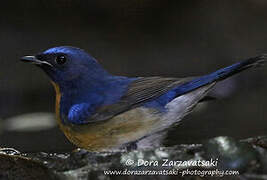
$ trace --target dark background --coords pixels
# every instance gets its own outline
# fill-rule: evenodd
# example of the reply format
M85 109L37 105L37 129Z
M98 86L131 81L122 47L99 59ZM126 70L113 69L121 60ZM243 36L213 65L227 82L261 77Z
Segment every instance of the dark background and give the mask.
M41 128L29 131L21 129L17 130L10 130L6 128L10 118L28 113L39 112L54 112L54 91L47 77L38 68L18 62L21 56L33 54L54 46L65 45L77 46L86 50L99 60L102 65L114 74L129 76L149 76L156 75L178 77L201 75L215 70L251 56L267 52L267 3L263 0L227 0L223 1L215 0L189 0L183 1L153 0L114 0L93 0L89 1L79 0L26 0L22 1L1 1L0 12L0 115L1 122L0 147L14 147L22 151L66 151L74 148L65 138L55 125L51 128ZM183 122L171 132L167 144L198 143L207 138L222 135L232 136L239 139L266 134L267 80L266 82L267 68L263 67L245 72L219 84L214 92L219 99L197 108L195 112L186 117ZM39 117L33 117L32 123L38 121Z

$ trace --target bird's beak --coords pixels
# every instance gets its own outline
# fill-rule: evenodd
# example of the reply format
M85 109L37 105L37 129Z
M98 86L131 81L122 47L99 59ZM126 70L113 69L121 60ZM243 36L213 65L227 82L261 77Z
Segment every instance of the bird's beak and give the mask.
M46 61L42 61L38 59L34 56L25 56L21 58L21 61L33 64L40 65L44 65L42 64L48 65L52 67L54 66Z

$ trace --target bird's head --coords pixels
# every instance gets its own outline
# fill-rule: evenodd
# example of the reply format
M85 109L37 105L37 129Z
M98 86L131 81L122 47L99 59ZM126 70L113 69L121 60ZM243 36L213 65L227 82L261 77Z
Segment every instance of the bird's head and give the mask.
M51 48L45 51L33 56L25 56L21 58L22 61L34 64L38 66L46 72L51 79L53 81L60 85L63 84L68 84L69 82L73 83L73 82L82 80L83 79L87 79L93 81L103 78L109 75L98 63L94 58L83 50L75 47L63 46Z

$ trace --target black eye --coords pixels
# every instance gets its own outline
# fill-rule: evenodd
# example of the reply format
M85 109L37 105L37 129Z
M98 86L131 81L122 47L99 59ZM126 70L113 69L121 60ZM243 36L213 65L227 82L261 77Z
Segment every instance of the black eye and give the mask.
M59 55L61 56L57 56L55 60L57 64L61 65L65 63L67 60L65 56L63 55Z

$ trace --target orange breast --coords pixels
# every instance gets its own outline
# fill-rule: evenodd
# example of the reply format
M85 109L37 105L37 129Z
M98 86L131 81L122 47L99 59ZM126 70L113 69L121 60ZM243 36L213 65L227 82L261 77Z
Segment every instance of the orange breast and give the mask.
M66 125L62 123L60 116L60 105L61 95L59 86L56 83L52 82L56 92L56 114L57 122L60 128L64 133L67 138L73 143L79 147L86 149L90 151L103 151L117 148L126 143L138 140L144 136L151 133L156 130L160 119L161 118L153 113L151 109L137 108L126 112L106 121L97 123L91 123L84 125Z
M54 87L56 94L56 101L55 106L56 118L59 125L63 123L61 123L60 114L60 103L61 95L59 85L52 81L51 82Z

